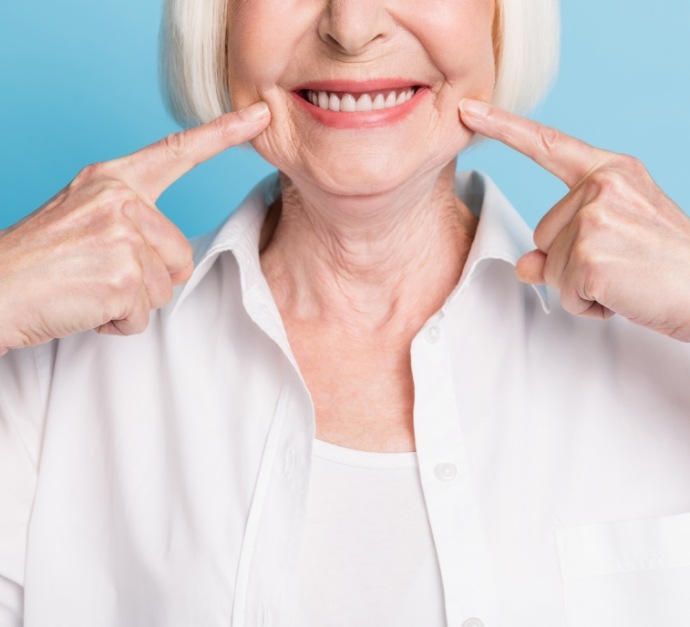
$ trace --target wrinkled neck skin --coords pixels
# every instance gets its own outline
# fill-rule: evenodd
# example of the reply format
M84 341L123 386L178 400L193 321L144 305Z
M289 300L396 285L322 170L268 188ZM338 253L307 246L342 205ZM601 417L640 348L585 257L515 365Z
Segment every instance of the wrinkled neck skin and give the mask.
M333 196L303 184L298 184L281 174L282 196L272 207L264 225L261 248L262 267L281 313L295 321L339 326L352 331L373 332L389 331L413 335L440 308L459 280L476 228L477 219L454 194L454 161L426 180L415 180L384 194L364 196Z

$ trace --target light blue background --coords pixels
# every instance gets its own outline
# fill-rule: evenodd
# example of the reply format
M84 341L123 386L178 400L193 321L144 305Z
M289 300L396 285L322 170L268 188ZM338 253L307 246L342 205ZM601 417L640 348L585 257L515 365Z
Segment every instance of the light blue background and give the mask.
M92 0L0 0L0 228L5 227L42 204L89 162L105 160L130 152L178 128L163 108L158 94L156 56L160 3L135 0L100 2ZM627 0L566 0L562 9L564 27L562 65L559 79L548 101L535 114L536 118L597 145L640 157L663 188L686 210L690 209L690 121L690 3L686 0L634 2ZM270 167L251 151L236 148L203 165L179 181L160 199L159 206L191 237L214 227ZM480 168L492 176L532 226L566 192L563 185L530 161L494 143L479 146L461 157L461 168Z

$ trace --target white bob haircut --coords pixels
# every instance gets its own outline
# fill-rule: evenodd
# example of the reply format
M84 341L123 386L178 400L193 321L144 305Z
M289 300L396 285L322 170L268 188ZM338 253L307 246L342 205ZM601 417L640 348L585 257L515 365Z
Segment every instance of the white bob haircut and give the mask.
M178 122L185 126L209 121L232 109L230 96L227 85L226 29L228 0L165 0L160 36L161 52L160 56L161 88L168 108ZM494 26L494 44L497 62L497 80L493 100L494 104L517 113L526 113L536 106L545 96L555 77L558 68L560 41L560 20L558 0L497 0L496 22Z

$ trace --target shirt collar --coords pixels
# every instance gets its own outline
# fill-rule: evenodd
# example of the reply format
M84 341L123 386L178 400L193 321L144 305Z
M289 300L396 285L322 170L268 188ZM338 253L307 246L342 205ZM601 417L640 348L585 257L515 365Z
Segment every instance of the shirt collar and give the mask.
M487 261L496 260L503 261L515 267L519 258L535 248L532 231L507 199L489 177L475 171L456 173L456 194L479 219L477 230L464 268L460 283L448 300L450 302L455 299L465 285L479 274ZM531 285L538 296L545 314L550 312L549 296L546 287L542 285Z
M241 290L244 294L257 283L265 281L261 269L259 254L259 242L265 215L268 208L280 194L279 177L277 171L260 181L228 219L214 231L193 241L195 268L191 277L184 286L178 289L172 310L172 316L205 276L222 253L232 251L236 257L240 271Z
M479 219L477 231L458 287L449 298L448 303L455 299L464 285L479 274L483 262L490 260L500 260L515 266L520 257L534 248L531 230L494 183L485 175L473 171L456 173L456 194ZM259 254L259 240L266 210L280 194L279 173L273 173L261 181L250 193L235 212L218 229L194 241L194 253L195 269L191 277L183 287L178 288L172 310L173 315L210 269L221 253L232 251L236 258L240 269L241 286L244 293L259 282L265 282L261 269ZM547 289L543 286L532 286L538 295L545 313L550 311Z

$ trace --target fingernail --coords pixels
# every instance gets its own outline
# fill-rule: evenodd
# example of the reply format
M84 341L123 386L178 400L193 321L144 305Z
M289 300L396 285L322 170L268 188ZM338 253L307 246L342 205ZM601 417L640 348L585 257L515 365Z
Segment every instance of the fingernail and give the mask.
M463 99L460 103L459 107L462 113L475 117L482 118L487 116L491 108L489 104L481 101L469 99Z
M253 122L260 120L269 114L269 107L265 102L261 101L253 104L239 111L239 115L244 121Z

